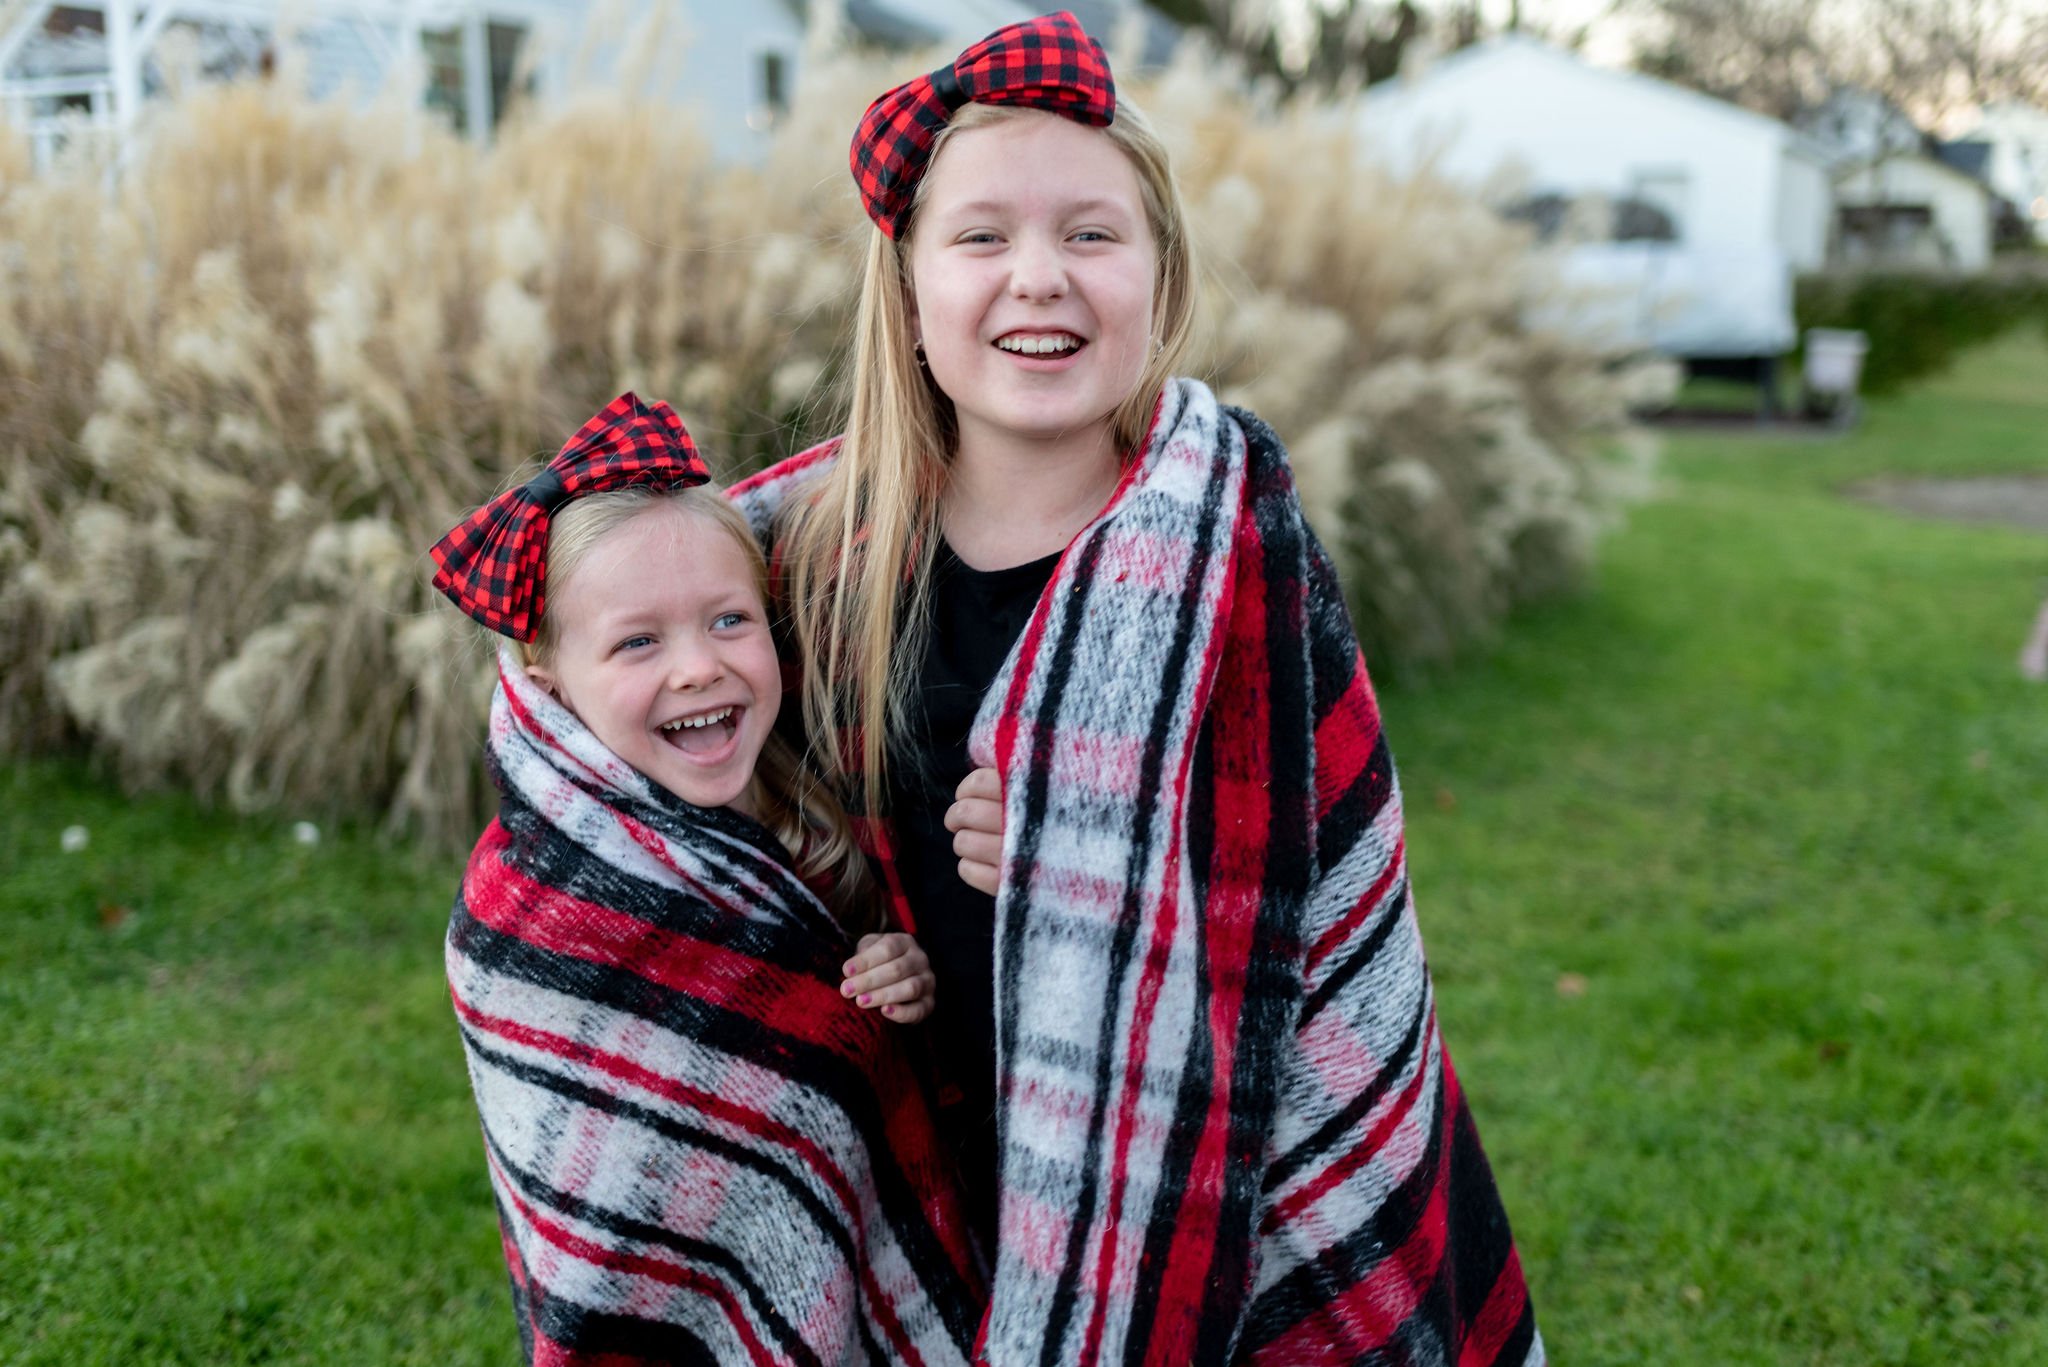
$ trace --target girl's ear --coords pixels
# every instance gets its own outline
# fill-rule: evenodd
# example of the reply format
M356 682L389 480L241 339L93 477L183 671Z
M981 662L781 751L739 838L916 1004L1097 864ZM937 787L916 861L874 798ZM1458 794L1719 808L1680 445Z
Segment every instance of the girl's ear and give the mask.
M525 675L558 701L562 701L557 679L551 670L540 664L536 663L524 666Z

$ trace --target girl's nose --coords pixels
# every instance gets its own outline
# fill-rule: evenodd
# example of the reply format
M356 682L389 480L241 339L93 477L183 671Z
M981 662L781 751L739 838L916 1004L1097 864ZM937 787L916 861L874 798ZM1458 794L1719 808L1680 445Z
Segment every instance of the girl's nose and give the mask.
M699 643L682 643L673 650L669 663L669 686L678 691L704 688L721 680L724 672L722 662L717 651Z
M1064 263L1057 243L1032 236L1020 241L1013 259L1010 292L1018 299L1047 300L1063 297L1066 292L1067 281Z

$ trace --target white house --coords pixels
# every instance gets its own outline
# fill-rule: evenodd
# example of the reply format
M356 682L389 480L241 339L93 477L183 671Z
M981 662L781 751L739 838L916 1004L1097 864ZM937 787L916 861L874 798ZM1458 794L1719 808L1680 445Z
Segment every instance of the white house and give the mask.
M0 100L11 122L27 132L40 157L82 123L126 136L146 100L160 92L166 39L178 34L202 77L230 77L288 61L301 68L315 96L375 93L394 71L416 61L423 72L426 98L478 137L487 136L504 104L528 43L558 44L584 22L582 0L181 0L100 0L60 5L47 0L25 0L0 19Z
M1993 233L1994 199L1987 185L1953 166L1922 152L1904 152L1838 168L1833 181L1837 205L1837 258L1846 264L1887 263L1930 266L1970 272L1984 269L1990 262Z
M1826 154L1837 206L1829 235L1831 264L1933 266L1967 271L1982 269L1990 260L1998 204L1985 176L1989 146L1979 142L1936 143L1899 105L1873 90L1844 85L1801 120L1800 128Z
M695 107L717 155L729 160L756 157L795 87L809 44L851 41L886 47L956 50L997 28L1042 12L1035 0L630 0L603 6L584 0L91 0L59 6L52 0L26 0L0 15L0 104L45 155L81 121L123 134L161 83L155 66L165 35L175 29L196 40L203 75L229 76L289 59L302 68L314 96L369 96L413 60L424 64L424 97L472 137L487 138L521 80L542 100L602 73L634 67L629 48L655 32L675 55L659 67L647 93ZM1149 56L1171 43L1171 25L1131 0L1077 0L1072 7L1105 42L1135 12Z
M2011 203L2031 225L2036 240L2048 245L2048 111L2024 103L2001 103L1983 108L1975 126L1963 136L1991 145L1985 177L1995 192Z
M1822 152L1785 124L1641 74L1591 66L1573 53L1512 33L1438 60L1418 73L1370 89L1356 114L1364 140L1399 171L1424 165L1498 195L1503 176L1518 183L1524 203L1598 197L1620 207L1612 240L1570 248L1565 265L1571 280L1606 287L1609 306L1580 318L1585 327L1686 358L1768 358L1785 353L1795 342L1791 289L1793 272L1818 268L1826 259L1831 198Z

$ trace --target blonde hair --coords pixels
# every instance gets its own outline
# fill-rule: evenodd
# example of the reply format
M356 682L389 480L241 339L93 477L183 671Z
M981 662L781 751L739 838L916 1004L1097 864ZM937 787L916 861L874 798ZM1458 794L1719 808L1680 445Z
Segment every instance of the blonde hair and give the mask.
M853 934L882 929L881 907L845 811L827 787L805 768L795 747L771 731L757 759L752 782L760 805L760 821L792 855L799 873ZM548 607L592 551L608 534L638 516L668 506L708 521L744 551L760 601L770 603L768 565L744 515L718 489L705 485L673 490L629 488L594 493L561 506L551 517L543 610L534 641L520 644L522 664L551 666L560 642L559 624Z
M909 259L929 175L919 184L906 230L894 241L876 229L871 234L856 318L844 432L836 464L814 494L791 509L787 543L791 607L804 650L803 711L808 733L821 741L851 727L852 745L813 743L826 769L845 783L857 758L866 812L881 810L888 740L900 732L923 640L935 520L957 434L953 405L917 362L910 321ZM1185 208L1163 144L1138 108L1120 101L1113 122L1103 131L1135 168L1156 257L1151 329L1153 349L1132 392L1112 413L1113 441L1127 460L1144 438L1163 384L1180 369L1193 341L1197 280ZM968 103L940 130L927 165L961 132L1032 114L1023 110Z

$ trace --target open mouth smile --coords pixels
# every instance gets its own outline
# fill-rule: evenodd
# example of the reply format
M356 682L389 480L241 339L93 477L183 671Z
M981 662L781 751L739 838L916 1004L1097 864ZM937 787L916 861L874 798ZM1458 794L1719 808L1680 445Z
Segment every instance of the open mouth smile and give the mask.
M1026 356L1057 356L1069 354L1086 345L1085 340L1071 333L1058 332L1041 334L1011 333L998 338L994 343L996 347L1011 353Z
M661 724L657 729L668 743L686 753L699 756L710 756L723 749L737 734L738 722L745 709L732 705L682 717Z

